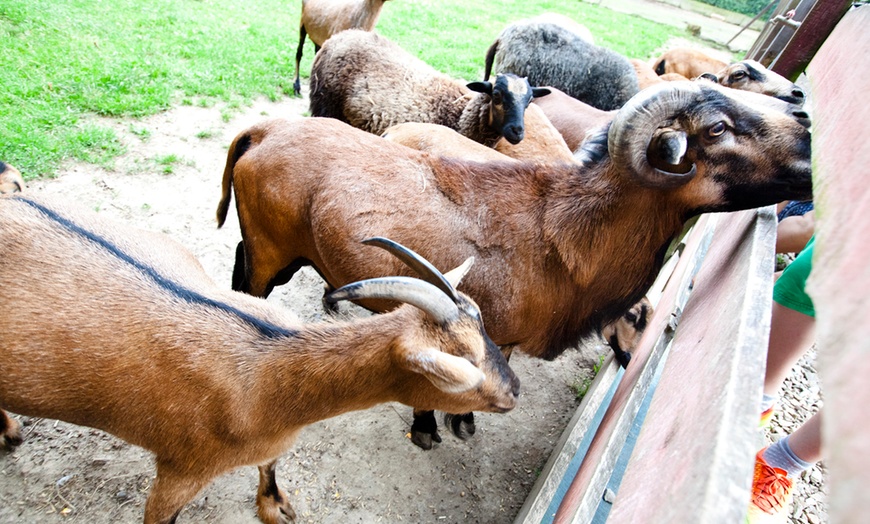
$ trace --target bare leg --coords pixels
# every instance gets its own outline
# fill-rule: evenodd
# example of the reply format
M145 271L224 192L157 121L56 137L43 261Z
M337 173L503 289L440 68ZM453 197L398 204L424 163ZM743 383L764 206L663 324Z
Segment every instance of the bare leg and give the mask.
M265 524L289 524L296 521L296 515L285 492L278 487L275 474L277 461L273 461L267 464L259 466L259 484L257 497L258 515Z
M798 457L806 462L817 462L822 459L821 437L822 411L820 410L790 435L788 439L788 444L791 449Z
M772 396L776 394L794 365L814 343L815 335L815 319L809 316L773 302L766 372L764 386L764 393Z

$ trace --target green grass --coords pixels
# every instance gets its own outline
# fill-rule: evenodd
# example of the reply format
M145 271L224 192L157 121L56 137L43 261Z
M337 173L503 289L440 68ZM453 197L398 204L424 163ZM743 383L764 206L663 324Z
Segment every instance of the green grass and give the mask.
M256 5L240 0L3 0L0 4L0 114L0 159L17 166L27 178L53 174L66 158L107 165L125 149L113 131L97 117L134 119L158 113L180 104L210 107L219 104L224 121L260 95L275 101L291 93L300 6L299 0L259 0ZM377 30L444 73L469 80L482 78L485 51L502 28L512 21L547 11L562 13L588 26L599 43L630 57L648 57L672 36L687 36L682 31L577 0L505 0L481 4L464 0L402 0L386 4ZM310 40L306 45L302 71L306 78L315 52ZM149 136L142 126L130 124L135 133L145 141Z

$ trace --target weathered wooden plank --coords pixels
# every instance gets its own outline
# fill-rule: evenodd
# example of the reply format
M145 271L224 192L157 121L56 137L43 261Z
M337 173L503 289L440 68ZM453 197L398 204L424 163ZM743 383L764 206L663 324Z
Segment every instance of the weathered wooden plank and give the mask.
M677 329L665 367L607 522L741 522L748 505L753 461L757 443L755 438L769 330L775 231L773 207L730 214L721 220Z
M770 68L776 72L794 81L803 72L825 40L851 5L853 0L819 0L815 4L780 55L772 62Z
M566 475L574 475L576 471L575 463L578 453L582 453L581 447L588 432L596 429L595 420L603 402L609 401L613 381L618 380L620 367L611 353L605 361L589 387L587 392L559 439L515 520L515 524L536 524L542 522L555 497L560 500ZM647 293L647 297L655 308L659 307L661 297L665 287L674 273L681 256L685 251L685 245L683 240L674 250L674 254L669 257L659 274L655 282Z
M867 330L870 325L870 233L870 150L866 130L870 117L870 105L866 100L870 84L870 7L864 6L847 13L819 51L808 69L813 101L813 145L817 226L813 270L807 287L816 307L818 361L824 396L823 453L828 475L828 515L831 522L865 522L870 504L870 442L867 419L870 402L870 337Z
M620 454L633 421L650 384L650 380L670 339L672 323L686 302L692 277L698 270L704 253L709 245L717 217L712 214L701 218L686 240L686 247L678 263L671 281L665 289L655 313L640 342L638 347L611 400L579 468L560 504L552 522L559 524L571 522L586 524L592 520L602 493L612 472L613 466Z

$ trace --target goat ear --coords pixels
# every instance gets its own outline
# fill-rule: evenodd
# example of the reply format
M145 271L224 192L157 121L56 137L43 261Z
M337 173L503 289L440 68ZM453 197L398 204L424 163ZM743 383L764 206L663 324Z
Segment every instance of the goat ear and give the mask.
M468 391L480 385L485 379L484 373L469 361L463 358L448 354L437 349L429 347L415 352L411 352L407 355L406 362L408 369L425 377L440 390L449 393L460 393Z
M470 269L474 262L474 256L468 258L459 266L443 275L453 287L457 288L462 279L464 278Z
M698 79L703 79L708 80L714 83L718 83L719 81L718 77L716 74L710 73L703 73L696 78Z
M483 93L491 95L492 94L493 86L491 82L487 81L480 82L472 82L467 84L466 87L471 90L475 92Z
M533 87L532 90L532 94L534 98L539 98L547 95L551 93L551 90L547 88L543 87Z

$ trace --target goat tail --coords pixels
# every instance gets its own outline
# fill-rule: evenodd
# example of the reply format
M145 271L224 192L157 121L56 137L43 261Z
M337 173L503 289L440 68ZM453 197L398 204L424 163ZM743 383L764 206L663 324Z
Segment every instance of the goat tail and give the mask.
M246 132L236 137L231 144L228 151L226 165L224 171L222 182L222 195L218 205L216 216L217 216L218 228L222 227L225 221L227 215L232 194L232 189L234 169L237 162L247 151L251 144L251 138L250 134Z
M497 38L494 43L488 48L485 59L485 66L484 81L487 81L489 79L493 64L496 51L498 47L499 41Z

